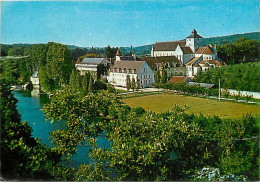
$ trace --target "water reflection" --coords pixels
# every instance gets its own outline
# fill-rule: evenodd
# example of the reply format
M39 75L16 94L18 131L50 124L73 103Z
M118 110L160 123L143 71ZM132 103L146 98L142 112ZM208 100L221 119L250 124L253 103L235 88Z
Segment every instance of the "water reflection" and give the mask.
M38 95L39 91L35 89L31 91L23 90L17 90L13 91L14 96L19 100L17 107L19 112L21 116L22 121L27 121L32 127L33 131L32 133L33 137L41 139L41 142L46 144L50 147L52 145L49 133L55 130L60 129L65 127L65 121L61 121L50 123L49 121L45 122L45 117L43 113L40 109L47 103L50 102L48 95ZM69 162L69 166L77 166L83 163L89 164L90 162L88 154L89 147L83 146L79 146L78 150L74 156L73 156ZM109 148L110 145L106 138L100 137L98 139L98 146L103 148L104 147Z

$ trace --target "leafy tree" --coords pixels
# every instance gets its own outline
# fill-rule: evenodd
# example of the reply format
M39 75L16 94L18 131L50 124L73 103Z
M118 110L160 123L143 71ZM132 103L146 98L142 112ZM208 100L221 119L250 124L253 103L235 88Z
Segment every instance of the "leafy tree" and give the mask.
M161 83L161 78L160 71L158 68L155 75L155 84L157 84Z
M93 79L91 75L89 78L89 80L88 91L91 92L93 92Z
M117 49L119 48L115 47L112 48L108 45L105 49L105 54L107 58L114 58L116 55Z
M167 83L167 73L165 69L164 69L162 74L161 83Z
M8 51L8 55L11 56L24 56L24 54L25 48L22 46L17 46L10 48Z
M75 49L70 49L72 59L73 59L75 63L77 59L82 56L87 54L89 51L87 48L73 48Z
M131 87L131 88L133 91L133 93L136 88L136 83L134 78L132 78Z
M83 164L74 171L74 180L176 180L189 180L191 176L204 167L209 166L219 168L223 174L245 175L250 179L259 179L257 158L259 153L258 140L254 137L258 136L257 120L250 115L247 115L241 119L222 119L218 117L211 117L197 116L193 114L186 114L184 109L177 107L165 113L159 114L144 111L142 108L132 109L128 106L123 106L115 96L106 92L92 93L83 96L76 90L68 87L64 87L52 96L52 102L44 107L44 112L47 118L57 122L64 119L66 122L66 128L55 131L51 134L56 150L68 157L74 154L78 145L85 145L89 146L90 165ZM98 146L99 137L105 137L110 143L110 149Z
M1 77L1 83L0 87L1 91L0 97L1 95L0 103L1 139L0 143L1 149L1 173L2 177L6 180L23 179L55 179L56 168L61 160L61 155L52 150L45 145L41 144L39 140L32 137L32 129L26 121L21 122L21 117L17 110L16 104L18 101L13 95L8 87Z

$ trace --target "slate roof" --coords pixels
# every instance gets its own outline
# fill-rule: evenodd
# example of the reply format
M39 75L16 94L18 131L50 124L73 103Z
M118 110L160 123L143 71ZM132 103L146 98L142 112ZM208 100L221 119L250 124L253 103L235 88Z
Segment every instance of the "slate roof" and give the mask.
M189 81L189 77L185 76L174 76L167 82L170 83L175 83L188 82Z
M184 54L193 54L194 53L190 47L181 47L182 50Z
M189 82L188 85L191 86L195 86L193 85L202 87L207 88L213 88L215 85L214 84L204 83L193 82Z
M119 68L121 68L122 71L125 67L127 69L125 70L131 69L131 70L135 69L137 74L140 70L142 66L145 62L146 61L116 61L113 67L110 68L111 72L114 72L114 68L116 68L116 72L119 72Z
M169 42L156 42L155 47L154 45L154 50L157 51L175 51L175 50L178 45L183 46L185 46L186 45L186 41L171 41Z
M187 38L204 38L198 34L197 33L196 29L193 29L192 34L191 32L191 36L190 34Z
M160 57L146 57L140 58L145 61L146 61L148 65L149 65L152 70L156 70L157 68L156 63L160 64L162 63L166 64L168 61L170 64L174 62L174 63L178 64L182 64L182 63L177 57L173 56L162 56Z
M85 58L78 64L89 64L98 65L102 63L104 60L104 62L109 63L109 61L107 59L103 58Z

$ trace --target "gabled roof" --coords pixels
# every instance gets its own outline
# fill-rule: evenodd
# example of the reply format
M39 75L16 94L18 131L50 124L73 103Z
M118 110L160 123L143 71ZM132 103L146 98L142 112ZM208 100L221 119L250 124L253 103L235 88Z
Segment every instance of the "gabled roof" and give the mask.
M103 58L85 58L78 64L90 64L97 65L103 63L101 62L109 63L109 61L107 59Z
M140 70L143 64L145 64L145 61L116 61L113 67L111 67L111 72L114 72L114 68L116 68L118 70L120 67L122 71L125 67L127 69L125 70L131 69L131 70L135 69L137 74Z
M185 46L186 42L187 41L172 41L168 42L156 42L156 43L154 47L154 51L175 51L175 50L178 45L183 46Z
M190 34L187 38L204 38L198 34L197 33L196 29L193 29L192 34L191 32L191 36Z
M196 50L196 54L215 54L214 49L213 51L212 47L208 46L204 47L199 47L197 51Z
M188 82L189 81L189 77L185 76L174 76L167 82L170 83L175 83Z
M214 50L212 49L213 48L208 46L204 52L203 54L215 54Z
M204 65L201 66L204 67L210 67L210 66L207 61Z
M159 57L146 57L140 58L145 61L146 61L148 65L149 65L152 70L156 70L157 68L156 63L162 63L166 64L167 62L171 64L171 63L182 64L182 63L177 57L173 56L163 56Z
M182 50L184 54L193 54L194 53L190 47L183 47L185 46L181 47Z
M206 48L207 47L199 47L195 54L202 54Z
M200 57L196 57L192 59L192 60L185 64L185 65L190 66L194 64Z
M195 63L194 67L202 67L197 63Z

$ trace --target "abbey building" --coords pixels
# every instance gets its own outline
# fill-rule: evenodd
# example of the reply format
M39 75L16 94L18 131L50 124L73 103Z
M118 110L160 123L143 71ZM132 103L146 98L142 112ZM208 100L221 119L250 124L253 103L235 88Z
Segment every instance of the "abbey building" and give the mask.
M210 68L211 67L222 66L223 64L221 60L217 57L217 51L215 46L215 48L210 45L210 44L206 46L202 46L203 41L203 37L199 35L195 29L194 29L191 34L186 39L182 41L159 42L157 42L152 48L151 53L151 57L174 56L181 61L182 66L186 66L186 75L190 77L192 77L197 74L200 70L203 71Z

